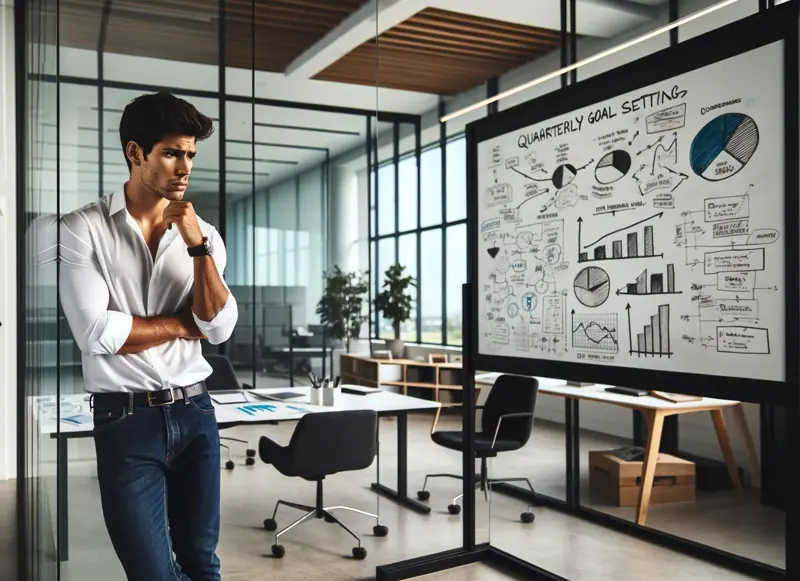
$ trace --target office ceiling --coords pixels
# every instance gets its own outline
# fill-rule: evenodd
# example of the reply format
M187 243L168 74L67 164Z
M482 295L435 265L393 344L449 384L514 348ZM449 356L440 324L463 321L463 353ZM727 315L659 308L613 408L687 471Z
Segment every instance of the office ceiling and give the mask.
M255 52L255 70L295 80L323 80L359 86L378 86L419 94L454 95L558 48L559 0L395 0L387 3L374 0L279 0L257 1L253 9L250 0L225 0L225 62L232 68L251 69ZM219 64L219 0L59 0L61 46L95 50L101 45L106 52L211 65ZM655 14L650 6L629 0L579 0L579 34L613 35L649 20ZM252 10L255 15L255 47L253 41Z
M359 84L375 84L376 74L379 86L405 90L450 95L465 91L497 75L502 74L557 48L560 43L560 35L558 31L522 25L446 10L427 8L362 44L315 76L316 79Z

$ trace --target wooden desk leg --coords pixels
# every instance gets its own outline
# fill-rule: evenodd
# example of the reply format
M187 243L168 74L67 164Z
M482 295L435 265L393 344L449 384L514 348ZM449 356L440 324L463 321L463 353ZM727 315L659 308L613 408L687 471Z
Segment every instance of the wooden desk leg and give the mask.
M710 410L710 412L717 435L719 443L731 480L736 491L741 494L743 490L739 477L735 459L722 409Z
M645 449L645 453L642 470L641 484L637 508L636 521L638 525L644 525L646 521L660 446L663 427L664 414L658 410L650 411L643 411L642 413L648 426L648 437Z
M753 486L757 488L761 488L761 468L759 458L746 417L742 403L732 407L735 423L745 445L748 456L748 463L751 474L751 481Z

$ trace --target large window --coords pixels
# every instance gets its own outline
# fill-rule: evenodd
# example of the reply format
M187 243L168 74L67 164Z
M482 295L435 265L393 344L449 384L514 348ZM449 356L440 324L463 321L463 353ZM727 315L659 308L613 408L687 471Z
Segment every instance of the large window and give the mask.
M417 182L417 156L413 151L382 161L372 173L370 185L373 189L370 198L372 270L375 275L371 289L371 300L381 291L385 270L394 263L404 265L405 273L414 277L418 287L412 290L414 309L410 320L401 326L399 337L407 341L429 344L462 345L462 311L461 288L466 279L466 141L462 134L447 141L443 150L440 142L423 147L419 157L419 182ZM380 317L373 321L373 333L376 338L387 339L395 337L391 322Z

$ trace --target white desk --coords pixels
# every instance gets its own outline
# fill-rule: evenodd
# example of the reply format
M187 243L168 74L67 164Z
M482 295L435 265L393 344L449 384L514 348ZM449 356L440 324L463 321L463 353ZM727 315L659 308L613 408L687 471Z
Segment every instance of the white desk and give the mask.
M645 419L648 433L642 470L642 485L637 506L636 521L643 526L646 521L661 439L664 418L673 415L702 412L710 412L721 450L734 488L741 494L742 488L723 412L723 408L730 408L748 453L748 461L754 485L760 487L760 463L741 402L705 397L697 401L674 403L651 396L632 396L605 391L610 385L595 384L583 387L567 385L567 381L549 378L537 377L539 384L539 393L578 400L590 400L628 408L639 411ZM476 383L492 385L500 373L475 374Z
M358 390L375 392L365 395L357 395L338 392L333 406L317 406L308 404L311 387L296 387L243 390L251 403L220 404L212 401L219 428L223 429L241 425L254 425L297 420L307 413L326 412L344 410L375 410L381 417L393 416L397 418L398 449L397 458L397 490L391 489L377 481L371 484L372 490L422 514L430 513L430 507L408 497L407 480L407 413L417 411L435 410L441 407L439 403L381 390L369 390L359 386L342 386ZM57 467L63 477L58 479L59 543L59 559L63 561L68 559L68 501L67 477L68 471L67 443L70 438L92 437L93 424L88 394L76 394L61 397L61 419L59 423L53 397L29 397L28 412L34 426L38 423L41 433L58 440ZM299 398L283 401L270 401L251 395L290 392L301 394Z

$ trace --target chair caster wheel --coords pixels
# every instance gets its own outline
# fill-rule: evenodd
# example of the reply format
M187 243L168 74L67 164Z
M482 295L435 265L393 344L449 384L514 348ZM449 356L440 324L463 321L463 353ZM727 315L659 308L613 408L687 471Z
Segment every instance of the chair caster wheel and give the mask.
M384 525L376 525L373 527L373 531L376 537L384 537L388 535L388 529L389 528Z
M226 461L225 466L226 469L229 470L233 470L235 465L233 461Z
M271 550L272 553L275 558L280 558L284 557L285 553L285 548L281 545L272 545Z
M246 454L247 457L250 458L255 458L256 454L256 451L253 449L247 449Z
M535 517L534 513L528 512L523 512L520 516L520 520L524 523L530 523L534 521Z
M251 466L253 466L255 463L255 459L251 457L248 457L246 460L246 465Z
M430 496L430 492L426 490L421 490L417 492L417 496L420 501L425 501L429 500Z
M367 554L367 550L362 547L355 547L352 551L353 557L358 560L362 560L366 558Z
M270 518L271 519L265 519L263 523L265 530L270 531L275 531L277 528L277 524L275 520Z
M448 506L448 512L452 515L457 515L460 513L461 509L460 505L454 504L452 504Z
M330 523L334 523L336 522L333 517L332 517L329 515L325 515L324 518L325 522Z

